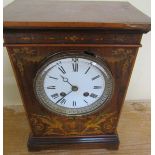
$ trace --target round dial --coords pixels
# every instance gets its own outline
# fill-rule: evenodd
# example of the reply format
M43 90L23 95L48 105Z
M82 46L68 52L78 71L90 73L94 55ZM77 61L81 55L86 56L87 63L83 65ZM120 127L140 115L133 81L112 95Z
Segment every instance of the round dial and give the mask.
M100 107L105 104L107 100L111 97L113 84L111 73L100 59L95 58L91 56L83 55L71 54L67 54L69 55L65 55L54 57L49 60L41 67L36 76L34 84L35 93L40 102L47 108L52 111L60 114L69 115L81 115L88 114L96 110Z

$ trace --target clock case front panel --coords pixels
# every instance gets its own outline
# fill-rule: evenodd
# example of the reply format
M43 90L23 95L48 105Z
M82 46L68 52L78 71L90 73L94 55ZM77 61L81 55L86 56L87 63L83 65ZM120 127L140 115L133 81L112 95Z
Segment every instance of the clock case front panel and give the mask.
M93 30L91 31L77 30L49 31L45 31L41 30L40 33L33 33L32 30L7 30L4 36L7 49L17 80L29 122L32 132L28 144L30 150L34 150L48 148L57 147L57 145L62 143L64 147L70 143L80 143L85 149L84 143L90 144L94 143L99 145L99 147L114 148L118 148L119 142L116 129L118 122L122 105L124 101L131 74L139 47L142 34L136 31L115 31ZM34 79L38 70L48 57L54 54L61 52L66 54L71 51L77 52L79 54L85 53L102 58L112 74L115 83L112 99L99 110L92 114L81 116L65 116L54 113L48 110L41 105L36 98L33 88ZM66 37L62 38L66 35Z

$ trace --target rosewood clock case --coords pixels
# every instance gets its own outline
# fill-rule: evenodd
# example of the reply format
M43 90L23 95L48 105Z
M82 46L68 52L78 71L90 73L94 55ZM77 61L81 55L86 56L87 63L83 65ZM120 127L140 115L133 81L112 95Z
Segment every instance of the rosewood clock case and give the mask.
M80 148L97 148L118 149L119 144L119 140L117 132L117 127L121 110L125 97L138 50L141 46L140 42L143 34L150 30L150 18L145 15L127 2L61 2L39 1L18 1L18 0L4 8L4 45L6 46L10 60L12 65L28 119L29 124L31 128L31 133L28 142L28 147L30 151L45 149L61 149ZM33 87L35 77L37 72L47 59L53 55L59 53L66 54L73 52L79 54L86 54L103 59L111 73L115 84L112 97L105 106L94 113L78 116L65 116L54 113L42 106L38 101L35 95Z

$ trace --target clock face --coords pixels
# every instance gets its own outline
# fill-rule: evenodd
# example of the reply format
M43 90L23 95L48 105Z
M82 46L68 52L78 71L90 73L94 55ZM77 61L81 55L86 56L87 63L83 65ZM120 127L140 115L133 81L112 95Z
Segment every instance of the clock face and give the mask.
M97 110L103 105L104 105L111 96L113 88L113 82L112 77L110 72L104 64L99 60L91 56L83 55L71 54L60 56L56 58L52 58L49 60L41 67L36 76L34 84L35 93L41 104L48 109L54 112L64 115L85 115Z

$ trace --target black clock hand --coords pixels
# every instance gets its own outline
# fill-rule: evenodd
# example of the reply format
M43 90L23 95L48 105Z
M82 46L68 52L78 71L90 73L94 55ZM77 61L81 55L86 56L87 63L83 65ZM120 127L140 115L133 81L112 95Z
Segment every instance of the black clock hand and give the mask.
M56 104L59 102L68 95L72 92L72 90L63 97L56 102Z
M69 84L73 87L73 86L68 80L68 78L64 77L61 75L60 75L63 79L63 81L68 83Z

